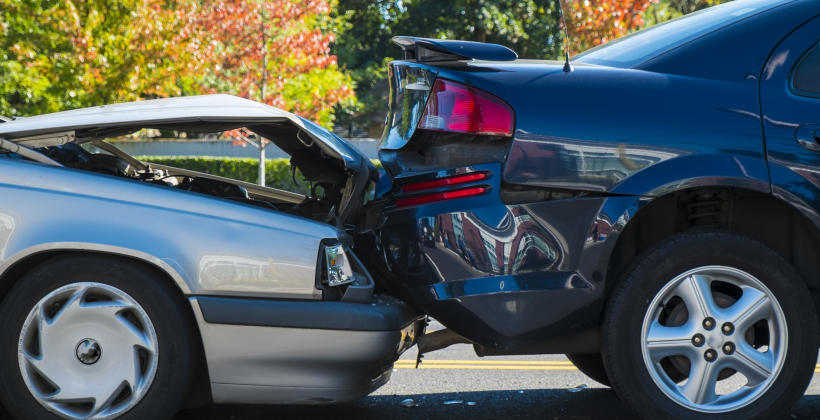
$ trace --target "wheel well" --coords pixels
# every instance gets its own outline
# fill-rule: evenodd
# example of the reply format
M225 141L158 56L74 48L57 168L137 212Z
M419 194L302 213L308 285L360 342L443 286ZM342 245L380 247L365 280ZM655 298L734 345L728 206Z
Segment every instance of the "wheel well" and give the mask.
M739 188L697 188L678 191L655 199L638 212L621 233L611 255L607 275L609 291L614 283L635 261L640 254L670 236L687 230L704 228L723 229L750 237L770 247L793 265L804 279L818 304L817 293L820 289L820 259L815 255L820 246L820 233L815 225L797 210L771 195Z
M180 302L184 303L187 308L185 312L190 318L192 325L197 325L193 311L182 291L170 275L155 265L148 262L131 257L117 254L91 251L65 250L52 250L32 254L16 262L0 275L0 302L18 280L31 270L40 264L52 258L74 255L98 255L110 258L116 258L152 272L163 279L176 296ZM200 352L198 373L194 379L187 401L182 405L191 407L203 404L211 400L210 391L210 384L204 350L199 331L196 327L194 332Z

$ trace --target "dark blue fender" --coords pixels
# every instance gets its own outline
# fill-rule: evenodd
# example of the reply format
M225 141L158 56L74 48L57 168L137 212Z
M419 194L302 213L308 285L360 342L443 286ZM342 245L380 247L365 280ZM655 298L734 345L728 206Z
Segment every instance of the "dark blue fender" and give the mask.
M475 165L468 170L491 172L492 176L479 184L491 187L487 195L408 208L387 209L385 216L391 223L381 229L381 244L390 263L389 272L401 280L403 295L455 331L474 341L500 349L515 349L537 340L595 327L599 324L606 290L606 278L611 256L620 234L637 214L656 197L693 187L738 187L766 194L769 190L765 161L749 157L725 155L688 155L666 161L637 173L605 195L516 204L503 203L498 191L501 187L500 164Z
M787 203L809 219L812 223L820 229L820 213L817 212L820 208L820 175L815 172L816 170L801 175L798 168L789 168L773 162L770 167L772 182L772 194L779 199Z

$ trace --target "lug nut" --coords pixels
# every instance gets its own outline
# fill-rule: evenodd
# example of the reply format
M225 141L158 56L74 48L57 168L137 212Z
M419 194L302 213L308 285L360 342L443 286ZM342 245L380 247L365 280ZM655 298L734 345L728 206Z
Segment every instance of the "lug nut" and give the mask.
M722 325L722 332L726 335L731 335L734 331L734 326L729 322L727 322Z
M708 330L712 330L715 326L715 321L713 318L709 317L707 317L707 318L703 320L703 327Z
M703 335L699 334L695 334L692 338L692 343L694 346L699 347L703 345L705 341L705 339Z
M731 342L727 342L722 346L723 351L726 355L730 355L734 353L735 349L735 345Z
M717 356L717 355L716 351L712 349L705 350L704 357L707 362L712 362L716 360Z

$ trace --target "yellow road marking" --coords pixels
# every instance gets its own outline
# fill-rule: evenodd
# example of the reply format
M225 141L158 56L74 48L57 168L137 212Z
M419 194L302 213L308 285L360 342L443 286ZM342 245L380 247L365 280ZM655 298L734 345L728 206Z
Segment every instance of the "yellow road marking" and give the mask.
M418 369L454 369L477 370L578 370L570 361L513 361L503 360L497 361L475 360L423 360ZM416 361L412 359L401 359L396 361L394 367L398 369L414 369ZM820 373L820 363L815 366L815 373Z

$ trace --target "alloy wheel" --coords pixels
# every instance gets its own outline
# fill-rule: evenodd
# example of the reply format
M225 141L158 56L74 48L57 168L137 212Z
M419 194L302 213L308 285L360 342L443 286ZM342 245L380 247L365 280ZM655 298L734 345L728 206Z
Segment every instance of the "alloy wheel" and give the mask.
M689 409L707 413L729 412L750 404L766 392L780 372L786 355L788 333L784 314L773 294L759 279L738 269L724 266L704 266L687 271L670 280L654 297L643 320L641 346L644 363L652 379L662 392L675 402ZM666 316L672 312L680 313L683 308L686 314L685 318ZM681 371L682 359L688 367L688 371Z

